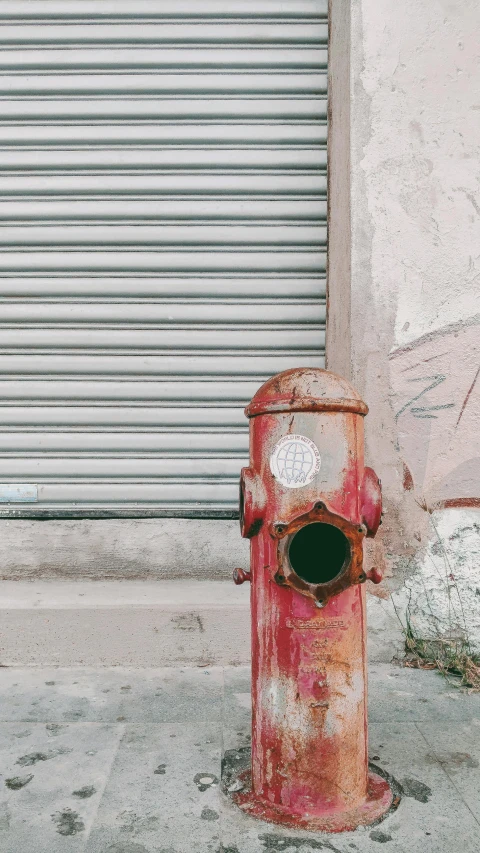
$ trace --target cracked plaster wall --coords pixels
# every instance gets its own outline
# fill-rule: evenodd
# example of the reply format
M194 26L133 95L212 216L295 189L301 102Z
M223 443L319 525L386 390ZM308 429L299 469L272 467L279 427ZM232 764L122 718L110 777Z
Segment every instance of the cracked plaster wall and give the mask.
M449 630L449 594L460 593L472 639L480 650L480 418L480 194L479 187L480 75L479 53L480 5L477 0L404 0L403 4L392 0L336 0L351 9L350 73L350 121L351 289L350 294L351 330L350 377L371 407L367 422L367 453L383 482L386 512L380 539L370 547L369 561L383 563L401 607L410 593L420 632L432 631L428 601L433 600L437 628ZM444 558L438 548L446 552L451 565L450 592L445 585ZM328 365L333 369L342 361L331 352Z

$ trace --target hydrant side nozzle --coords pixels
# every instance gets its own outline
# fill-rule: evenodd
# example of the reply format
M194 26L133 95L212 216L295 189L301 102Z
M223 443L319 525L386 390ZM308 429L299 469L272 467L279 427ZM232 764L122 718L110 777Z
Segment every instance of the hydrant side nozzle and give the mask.
M366 578L371 581L375 584L381 583L383 579L383 574L381 570L376 567L372 567L366 574Z
M251 572L247 571L240 568L235 568L233 571L233 580L236 585L240 585L247 581L251 582Z
M243 468L241 472L240 483L240 525L242 537L251 539L258 534L263 524L263 517L266 505L266 495L263 483L257 472L249 468Z

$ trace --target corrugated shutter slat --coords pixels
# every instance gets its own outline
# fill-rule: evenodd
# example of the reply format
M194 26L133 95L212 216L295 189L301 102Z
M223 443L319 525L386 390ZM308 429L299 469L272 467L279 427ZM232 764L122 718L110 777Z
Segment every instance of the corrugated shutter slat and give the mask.
M266 377L293 366L324 365L326 239L327 1L319 0L163 0L0 0L0 482L38 484L38 503L0 507L0 513L235 514L238 474L248 455L248 429L242 408Z

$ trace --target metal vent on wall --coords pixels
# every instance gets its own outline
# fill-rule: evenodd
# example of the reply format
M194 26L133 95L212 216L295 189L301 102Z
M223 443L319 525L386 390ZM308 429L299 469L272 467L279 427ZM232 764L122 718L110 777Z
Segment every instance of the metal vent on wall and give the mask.
M248 455L248 426L242 409L261 383L274 373L295 366L323 366L325 309L327 0L139 0L0 0L0 304L0 484L0 514L236 515L238 474ZM24 485L13 504L10 484Z

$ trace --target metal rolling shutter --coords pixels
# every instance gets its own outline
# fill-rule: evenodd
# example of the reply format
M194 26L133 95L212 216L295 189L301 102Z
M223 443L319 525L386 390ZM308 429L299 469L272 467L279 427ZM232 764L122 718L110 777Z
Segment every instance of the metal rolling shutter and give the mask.
M238 473L247 456L248 431L242 408L262 381L275 372L297 365L323 365L325 305L326 186L326 0L80 0L0 0L0 246L0 358L0 473L2 514L112 514L233 515L236 509Z

